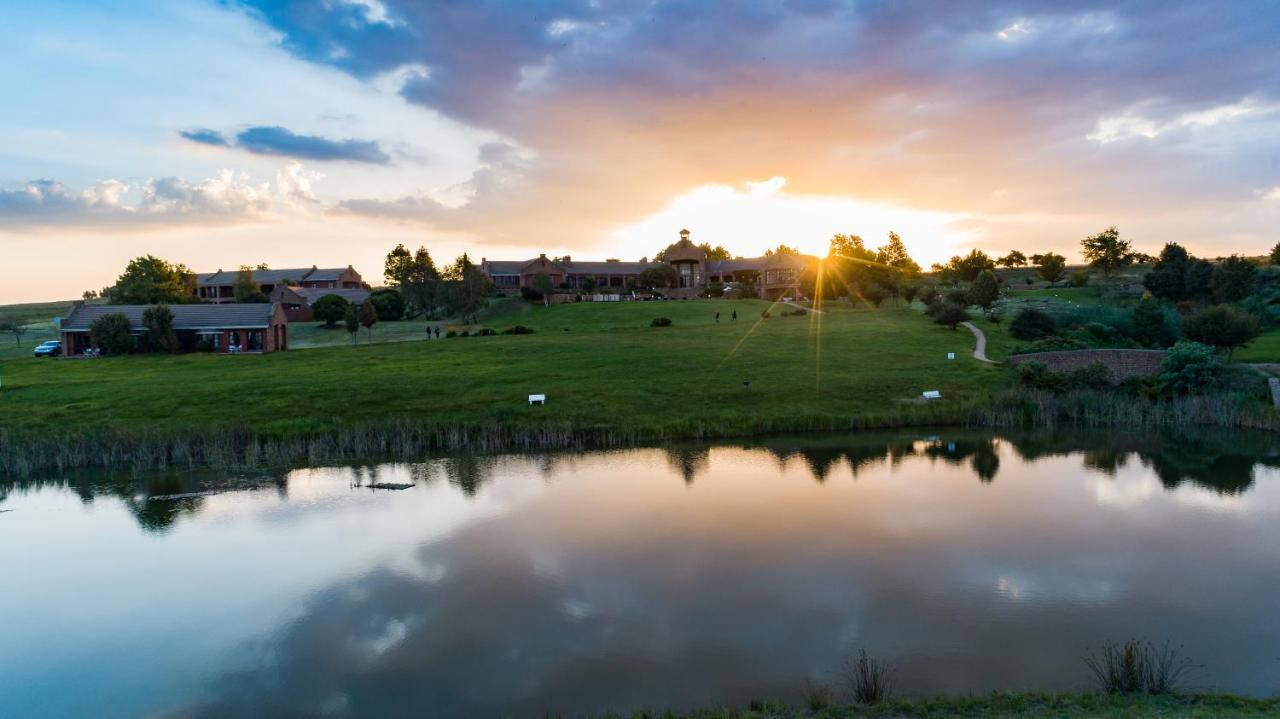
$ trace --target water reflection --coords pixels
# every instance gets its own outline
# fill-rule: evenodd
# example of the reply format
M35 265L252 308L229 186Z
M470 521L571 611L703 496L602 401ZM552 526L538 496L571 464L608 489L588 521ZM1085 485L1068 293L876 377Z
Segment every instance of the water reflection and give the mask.
M25 617L0 637L0 704L23 714L131 716L166 711L208 716L501 716L746 703L751 698L797 699L806 681L824 681L859 646L893 660L908 693L1084 688L1081 654L1105 640L1142 636L1175 642L1206 667L1196 686L1260 694L1279 690L1280 616L1274 609L1280 559L1280 438L1263 434L984 433L950 429L832 436L799 436L594 453L445 457L233 477L187 472L137 477L84 474L0 485L0 526L31 551L0 555L0 576L21 578L14 591L0 592L0 615Z

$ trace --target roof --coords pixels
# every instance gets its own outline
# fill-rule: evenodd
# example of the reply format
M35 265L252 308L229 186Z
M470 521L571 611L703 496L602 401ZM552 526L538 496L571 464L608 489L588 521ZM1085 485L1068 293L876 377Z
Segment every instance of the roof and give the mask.
M276 305L269 303L233 303L229 304L179 304L167 305L174 316L174 330L213 329L254 329L270 327ZM143 314L151 305L86 305L74 306L69 315L61 321L61 331L88 331L95 320L109 314L123 314L129 321L132 329L141 331Z
M306 281L336 281L345 273L351 270L351 266L339 268L318 268L313 266L308 268L296 268L252 270L255 282L259 284L294 284ZM236 280L239 270L222 270L212 273L197 273L197 286L218 285L232 285Z
M613 273L638 274L648 268L662 265L658 262L612 262L590 261L580 262L561 263L570 273Z
M752 258L737 258L726 260L716 260L707 262L707 273L720 273L751 270L758 271L763 271L767 269L786 268L801 269L816 261L814 257L806 255L777 254Z
M301 297L309 304L324 296L333 295L340 297L350 303L357 304L363 303L370 296L370 291L363 288L327 288L297 287L289 286L288 290Z
M534 260L514 261L494 261L484 260L482 269L493 275L518 275L523 267Z

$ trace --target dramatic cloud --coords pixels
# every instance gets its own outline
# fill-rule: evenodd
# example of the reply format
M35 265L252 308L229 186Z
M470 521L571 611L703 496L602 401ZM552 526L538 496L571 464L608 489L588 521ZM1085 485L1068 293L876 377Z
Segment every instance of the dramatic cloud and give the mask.
M247 129L237 134L237 145L250 152L258 154L286 156L317 161L335 161L340 160L378 164L388 164L391 158L381 150L376 142L350 139L337 141L315 136L296 134L286 128L275 126L260 126Z
M229 146L229 142L220 132L209 129L196 129L194 130L186 130L179 133L181 137L194 142L214 146L225 147Z
M997 229L1030 214L1059 216L1052 236L1038 235L1035 241L1074 243L1088 227L1114 224L1146 231L1153 210L1224 215L1206 202L1249 203L1256 187L1275 184L1280 132L1270 120L1280 96L1280 11L1266 2L1211 4L1139 2L1119 6L1098 0L1004 2L986 5L903 2L873 4L838 1L724 3L554 1L455 5L384 0L371 10L371 3L248 2L294 54L377 84L396 77L403 97L477 126L495 130L528 152L520 196L497 203L504 216L479 218L484 233L568 245L587 243L623 223L642 219L690 188L786 175L793 191L854 197L937 211L978 215L981 243L1026 242ZM402 216L415 204L426 205L425 217L441 223L437 209L420 195L384 206ZM1234 238L1263 244L1269 231L1261 221ZM1120 141L1135 137L1153 141L1141 146Z
M82 226L135 228L181 224L212 225L261 220L274 210L299 207L316 201L310 182L322 176L304 170L299 162L288 163L277 173L275 189L267 182L254 183L247 174L224 170L213 176L196 182L173 176L153 179L132 186L117 180L105 180L78 193L52 180L34 180L18 191L0 191L0 225L7 227L41 227Z

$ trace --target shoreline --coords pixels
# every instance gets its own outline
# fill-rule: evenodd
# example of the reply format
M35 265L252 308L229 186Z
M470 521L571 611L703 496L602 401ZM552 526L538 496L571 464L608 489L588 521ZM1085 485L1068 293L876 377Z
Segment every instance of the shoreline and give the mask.
M1280 430L1280 412L1239 397L1190 397L1157 402L1103 392L1081 392L1059 395L1013 390L989 398L948 404L905 404L887 412L838 415L807 413L729 421L682 419L655 424L645 422L588 424L575 421L460 423L396 416L380 422L331 423L317 431L276 434L241 425L173 429L154 422L141 428L25 432L0 429L0 480L41 473L93 468L145 470L220 468L234 470L337 462L366 457L404 457L430 452L472 452L484 454L527 451L579 451L635 447L679 441L707 441L775 435L930 427L1053 429L1060 426L1149 428L1179 426L1212 426L1271 431Z

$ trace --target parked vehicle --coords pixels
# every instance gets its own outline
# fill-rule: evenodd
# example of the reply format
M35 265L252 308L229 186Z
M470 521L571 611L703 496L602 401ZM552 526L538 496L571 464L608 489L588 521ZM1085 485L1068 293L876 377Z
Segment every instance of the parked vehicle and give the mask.
M34 357L53 357L62 355L61 341L51 340L42 343L35 348L33 352Z

